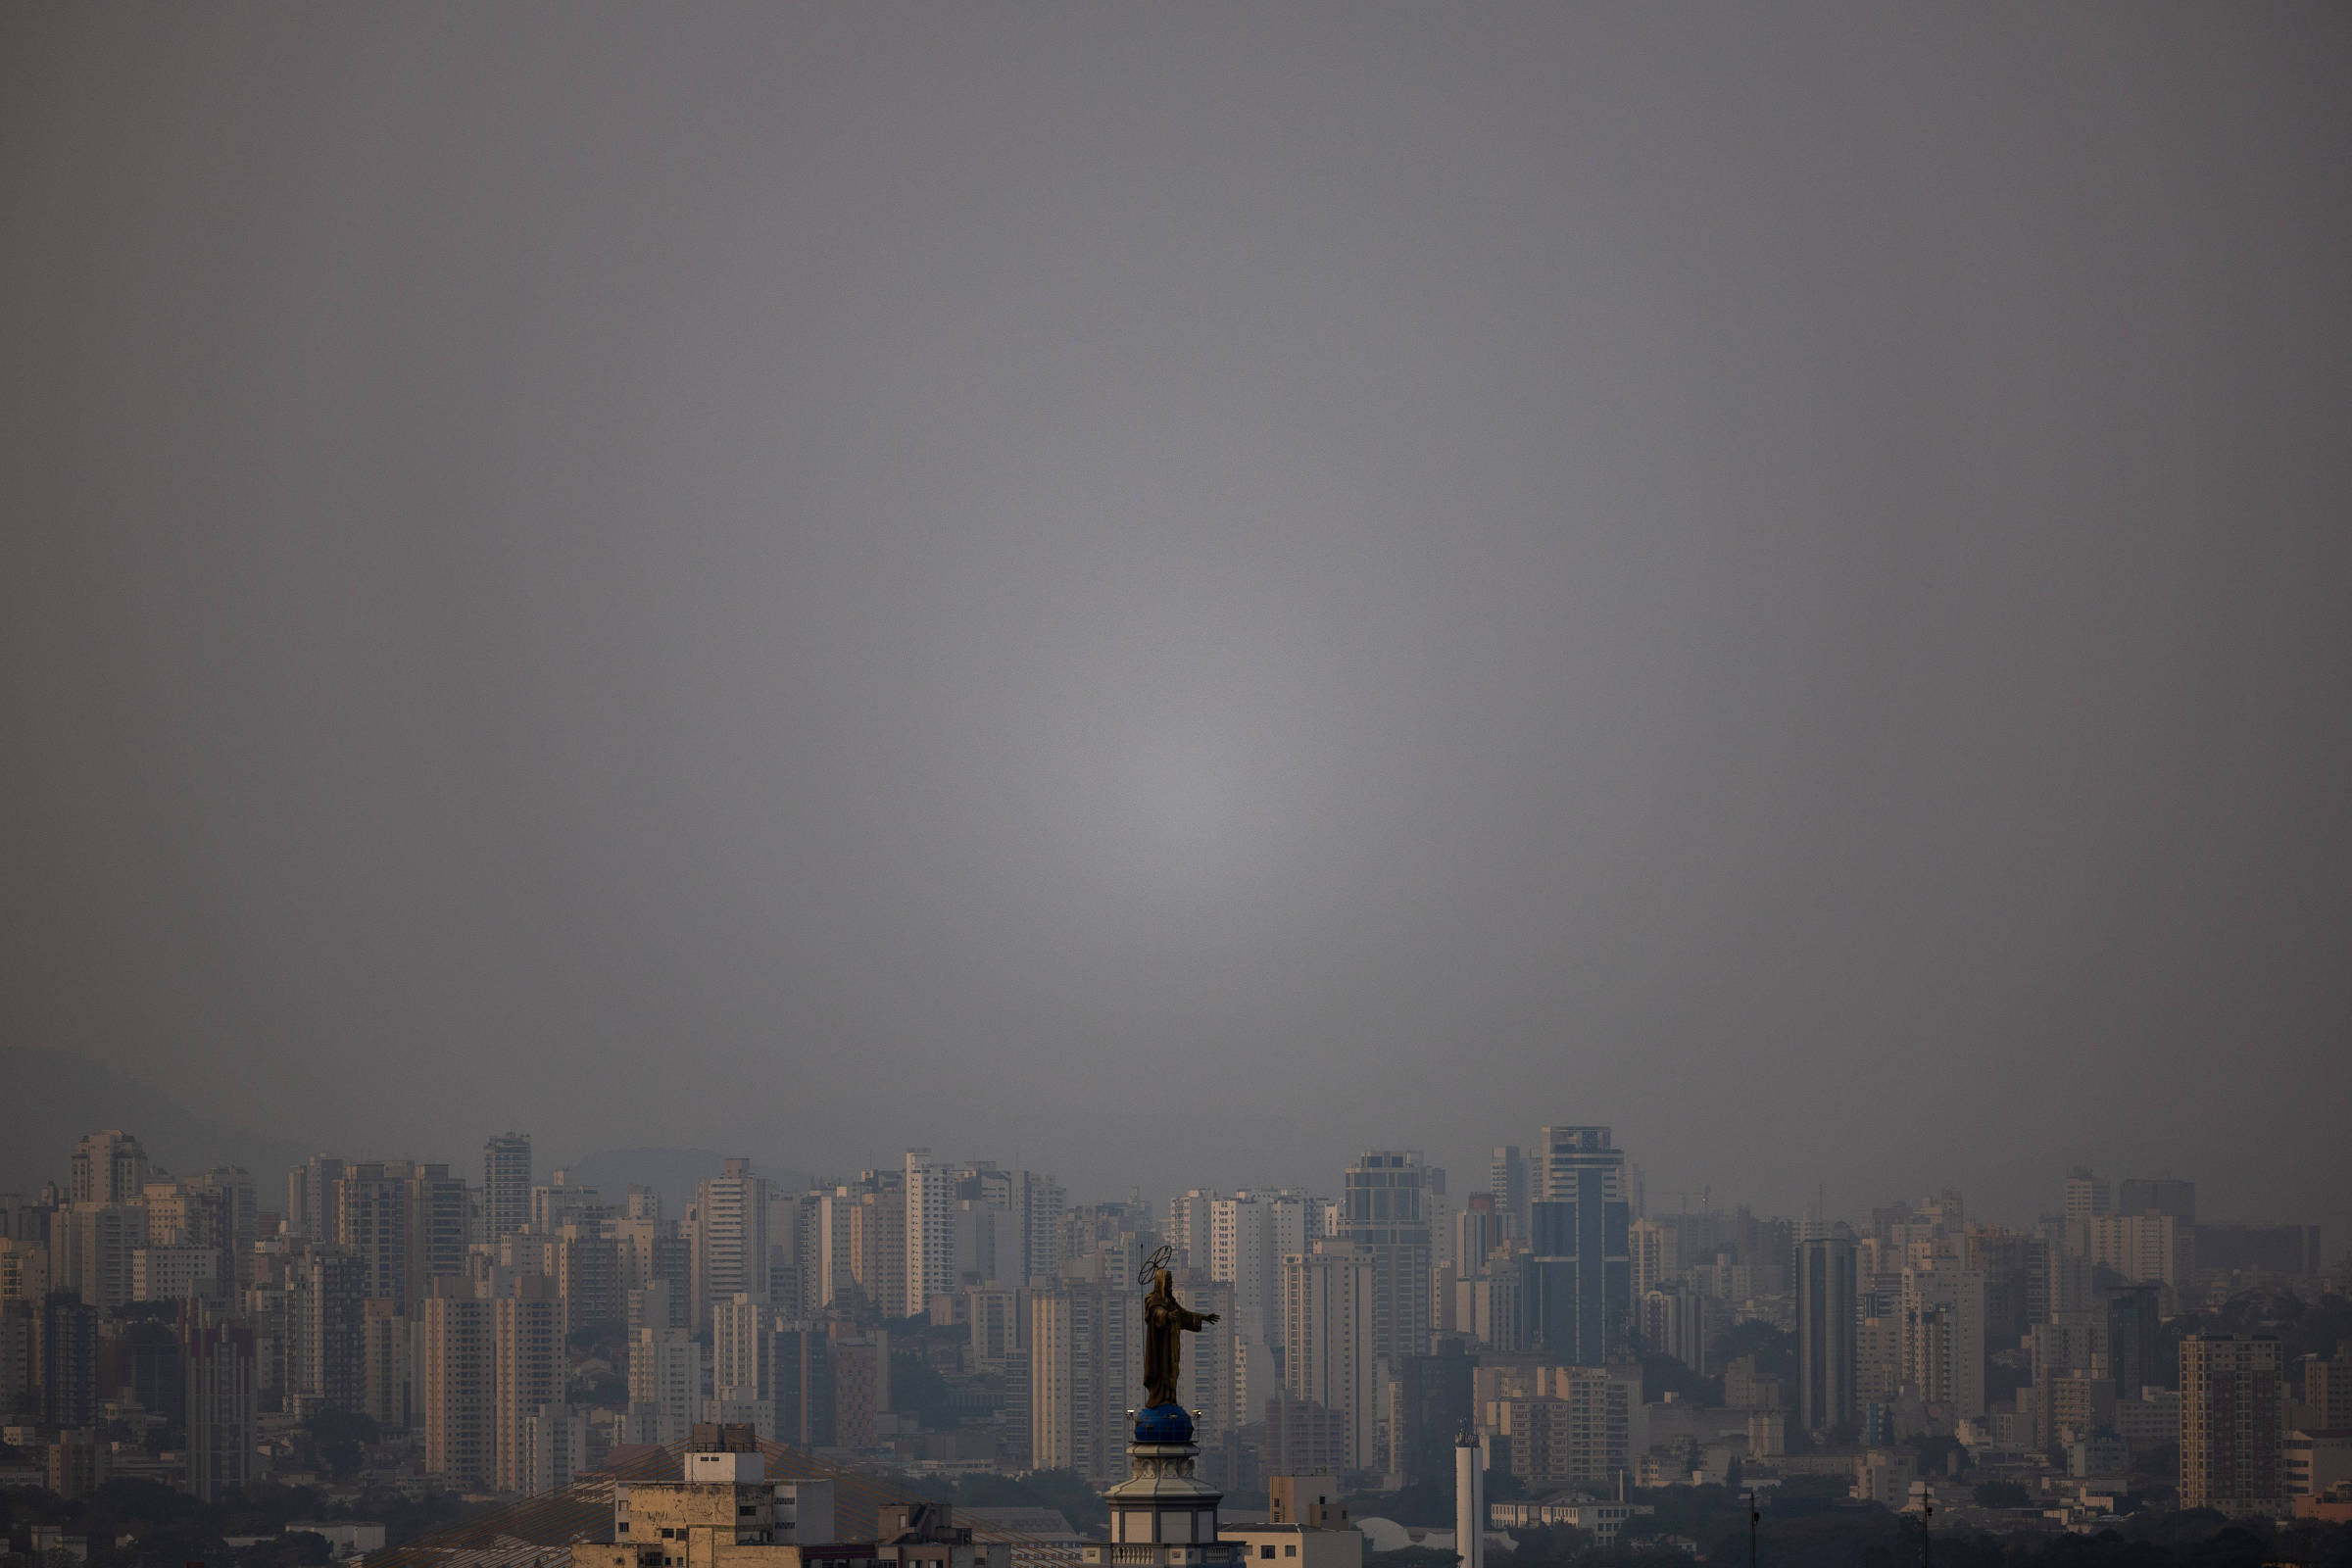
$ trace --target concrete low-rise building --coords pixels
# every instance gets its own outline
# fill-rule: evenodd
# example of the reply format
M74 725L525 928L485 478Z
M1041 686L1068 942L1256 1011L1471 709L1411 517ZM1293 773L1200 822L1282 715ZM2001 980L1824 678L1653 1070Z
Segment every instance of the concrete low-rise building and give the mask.
M361 1555L382 1549L385 1544L385 1526L379 1522L338 1521L298 1521L286 1524L284 1534L309 1533L324 1538L337 1558Z
M1303 1525L1267 1523L1245 1525L1229 1524L1220 1529L1218 1540L1241 1544L1245 1561L1262 1568L1361 1568L1366 1538L1355 1529L1318 1529Z
M840 1543L816 1538L833 1530L832 1484L817 1480L769 1481L751 1427L708 1424L696 1427L679 1483L625 1482L615 1486L612 1543L572 1545L572 1568L869 1568L886 1562L897 1568L1010 1568L1010 1548L1004 1542L976 1543L972 1529L956 1527L947 1506L918 1500L885 1507L878 1542Z
M974 1544L971 1530L956 1530L944 1506L917 1502L886 1510L882 1543L834 1543L834 1488L830 1479L768 1480L752 1429L744 1425L701 1425L693 1431L694 1447L683 1456L680 1482L622 1482L615 1487L612 1542L574 1544L573 1568L860 1568L881 1562L936 1568L1007 1568L1009 1553L1003 1544Z
M2285 1439L2285 1454L2288 1488L2290 1498L2319 1497L2352 1484L2352 1428L2290 1430Z
M1492 1524L1504 1529L1566 1525L1591 1533L1601 1547L1613 1545L1629 1519L1655 1514L1651 1504L1575 1496L1494 1502L1488 1505Z

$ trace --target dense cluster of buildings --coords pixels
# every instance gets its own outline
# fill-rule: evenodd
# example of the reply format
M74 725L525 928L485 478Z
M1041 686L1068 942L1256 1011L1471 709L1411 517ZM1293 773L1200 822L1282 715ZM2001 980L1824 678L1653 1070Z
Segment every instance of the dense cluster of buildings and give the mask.
M1191 1189L1167 1200L1073 1204L1052 1175L908 1151L899 1165L825 1184L778 1183L730 1158L672 1215L650 1189L612 1194L535 1170L528 1137L490 1139L475 1182L440 1163L312 1158L286 1175L281 1209L240 1169L168 1176L121 1130L82 1139L65 1190L0 1198L0 1405L10 1446L40 1455L39 1480L69 1494L120 1472L149 1473L214 1498L304 1462L289 1435L325 1410L365 1414L378 1438L368 1460L408 1484L522 1497L563 1488L623 1447L684 1445L699 1426L906 1472L1071 1470L1102 1489L1125 1479L1144 1352L1139 1316L1145 1264L1164 1248L1187 1304L1219 1320L1186 1343L1180 1402L1194 1414L1201 1486L1262 1494L1273 1477L1326 1477L1355 1493L1452 1484L1463 1444L1517 1482L1513 1520L1618 1520L1628 1488L1830 1475L1896 1507L1936 1485L1915 1463L1923 1439L1955 1439L1978 1476L2014 1480L2053 1511L2094 1512L2142 1485L2149 1455L2177 1444L2179 1502L2243 1513L2352 1508L2352 1371L2340 1354L2289 1364L2276 1339L2173 1334L2168 1322L2253 1283L2319 1289L2317 1229L2200 1223L2190 1182L2070 1177L2057 1211L2026 1230L1970 1219L1956 1192L1837 1222L1646 1201L1641 1173L1603 1126L1555 1126L1498 1150L1469 1191L1411 1150L1366 1150L1329 1191Z

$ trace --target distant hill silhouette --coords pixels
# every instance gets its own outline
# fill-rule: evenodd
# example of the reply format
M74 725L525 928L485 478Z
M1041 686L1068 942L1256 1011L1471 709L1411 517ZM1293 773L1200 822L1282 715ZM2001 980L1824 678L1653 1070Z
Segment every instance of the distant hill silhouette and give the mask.
M47 1182L68 1185L73 1148L87 1132L118 1127L138 1137L153 1163L178 1175L193 1175L220 1165L241 1165L253 1174L261 1208L283 1209L286 1171L316 1151L295 1141L196 1116L167 1096L95 1061L64 1052L0 1047L0 1191L31 1193Z

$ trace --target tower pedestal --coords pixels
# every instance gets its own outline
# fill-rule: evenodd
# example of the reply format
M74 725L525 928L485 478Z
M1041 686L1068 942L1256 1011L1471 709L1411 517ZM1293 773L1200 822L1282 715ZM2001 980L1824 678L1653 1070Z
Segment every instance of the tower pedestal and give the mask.
M1139 1412L1134 1441L1128 1446L1131 1476L1104 1494L1110 1509L1110 1541L1086 1545L1083 1557L1090 1568L1228 1568L1241 1562L1240 1544L1218 1541L1217 1509L1222 1494L1193 1473L1199 1452L1190 1416L1177 1405L1158 1405Z

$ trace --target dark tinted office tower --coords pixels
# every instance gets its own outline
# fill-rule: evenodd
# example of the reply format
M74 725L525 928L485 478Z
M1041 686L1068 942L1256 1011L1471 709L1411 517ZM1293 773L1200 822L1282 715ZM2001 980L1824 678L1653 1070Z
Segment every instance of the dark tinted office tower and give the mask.
M485 1240L495 1242L507 1234L523 1229L529 1222L532 1176L532 1150L529 1136L510 1133L489 1139L484 1146L483 1215Z
M254 1481L257 1414L256 1346L252 1329L241 1322L210 1317L191 1302L181 1324L186 1421L187 1490L207 1503L245 1492Z
M1527 1267L1527 1311L1537 1348L1569 1364L1601 1365L1625 1344L1631 1310L1630 1205L1626 1197L1624 1152L1612 1149L1606 1127L1545 1127L1530 1208L1531 1250Z
M1839 1237L1802 1242L1797 1248L1796 1299L1799 1416L1806 1431L1821 1431L1853 1423L1856 1414L1857 1298L1856 1250L1852 1242Z
M2126 1215L2148 1213L2169 1214L2184 1225L2195 1223L2195 1185L2193 1181L2166 1177L2127 1179L2122 1182L2115 1210Z
M1427 1170L1415 1153L1391 1151L1366 1152L1344 1172L1343 1236L1366 1250L1374 1265L1374 1294L1369 1354L1395 1362L1428 1351L1432 1244L1427 1201Z
M98 1309L69 1293L53 1293L45 1302L42 1329L43 1412L46 1425L57 1428L79 1428L93 1425L98 1415L97 1371Z
M185 1413L179 1334L173 1324L147 1319L124 1324L115 1350L121 1365L122 1382L143 1410L159 1416L172 1428L183 1426Z
M2118 1288L2106 1293L2106 1316L2110 1360L2116 1398L2139 1400L2143 1389L2158 1382L2160 1286L2146 1285Z
M766 1371L769 1379L768 1396L773 1404L777 1440L805 1448L832 1446L835 1435L835 1395L828 1336L822 1327L798 1326L775 1330Z

